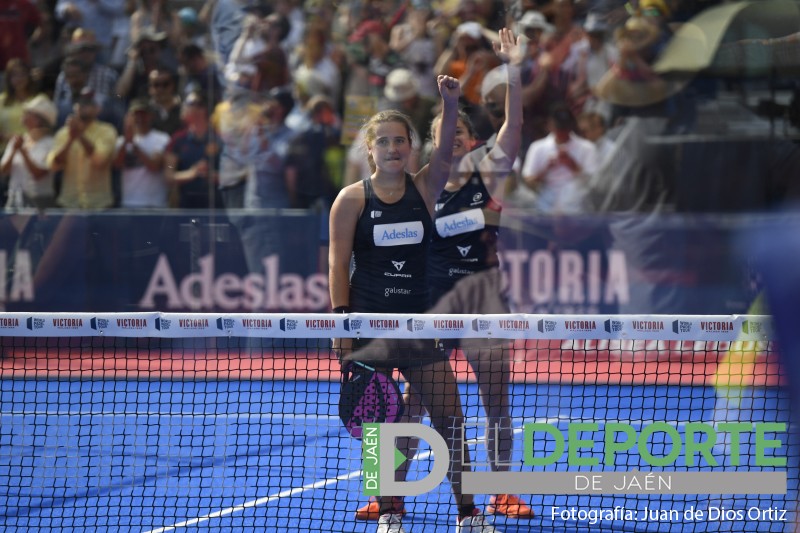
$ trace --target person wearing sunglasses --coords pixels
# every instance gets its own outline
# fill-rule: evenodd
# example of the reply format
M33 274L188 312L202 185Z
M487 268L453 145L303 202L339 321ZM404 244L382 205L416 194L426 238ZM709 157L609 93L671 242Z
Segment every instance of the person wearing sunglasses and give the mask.
M183 103L181 113L185 128L175 133L165 151L164 162L167 181L176 183L178 190L177 207L192 209L213 209L222 205L221 195L217 186L219 164L220 142L210 122L208 106L208 102L202 93L194 92L188 95Z
M153 109L154 116L153 121L153 128L171 135L183 128L183 123L181 117L181 100L177 91L177 73L162 66L148 73L148 92Z
M673 34L672 30L669 24L672 19L672 10L665 0L640 0L639 5L639 11L642 18L647 22L653 25L658 30L656 39L649 51L649 55L645 58L651 62L660 55L671 39Z
M166 33L153 31L148 29L141 32L128 52L128 59L116 85L116 95L124 100L129 104L135 99L148 97L148 82L150 73L160 67L163 63L162 53L165 48L165 43L167 38Z

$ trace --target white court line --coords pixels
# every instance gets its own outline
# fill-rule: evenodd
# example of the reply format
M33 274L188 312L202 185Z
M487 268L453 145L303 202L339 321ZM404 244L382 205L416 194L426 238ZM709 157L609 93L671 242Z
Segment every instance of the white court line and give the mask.
M276 494L254 500L205 515L168 526L146 531L142 533L162 533L199 524L217 518L229 515L239 511L264 505L280 499L297 495L306 491L326 487L341 481L349 480L362 475L362 470L357 470L343 475L315 482L304 486L283 491ZM414 460L427 460L432 454L432 450L415 456ZM561 417L538 419L534 421L541 423L551 423L559 421ZM469 439L466 444L475 446L481 439ZM522 428L516 428L514 434L522 432Z
M144 532L145 533L161 533L195 525L217 518L229 515L239 511L264 505L280 499L293 496L309 490L313 490L337 483L339 481L345 481L361 475L363 471L359 470L333 478L328 479L277 493L277 494L246 502L237 506L231 507L169 526L166 526Z

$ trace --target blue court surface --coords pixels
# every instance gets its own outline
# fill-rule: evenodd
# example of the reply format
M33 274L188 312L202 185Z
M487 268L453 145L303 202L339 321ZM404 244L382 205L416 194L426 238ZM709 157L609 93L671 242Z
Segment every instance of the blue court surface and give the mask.
M75 380L0 380L0 531L131 531L151 533L165 531L375 531L376 524L353 521L352 512L367 500L361 495L360 442L349 437L337 418L338 383L325 381ZM512 415L518 428L524 422L545 421L565 427L568 422L625 421L637 426L656 420L677 424L726 420L789 422L785 391L775 387L750 390L734 411L721 412L713 388L684 386L610 386L518 384L512 386ZM686 508L739 510L780 508L792 511L797 488L797 469L790 459L788 495L765 496L554 496L526 495L538 517L524 522L498 517L495 524L503 531L790 531L790 522L750 520L683 521ZM455 509L446 480L437 491L408 499L405 527L408 532L453 532ZM551 506L584 508L675 509L682 518L658 522L568 521L551 517ZM476 387L462 384L469 420L481 420ZM644 466L633 452L616 466L627 470ZM483 443L471 442L476 463L484 456ZM521 460L521 431L516 432L514 460ZM431 463L416 460L412 478ZM477 504L484 506L488 496L477 495Z

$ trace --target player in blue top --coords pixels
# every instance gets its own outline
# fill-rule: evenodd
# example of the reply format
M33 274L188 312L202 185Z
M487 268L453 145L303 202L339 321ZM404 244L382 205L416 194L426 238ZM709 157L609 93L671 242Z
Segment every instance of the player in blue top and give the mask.
M438 84L443 103L443 116L438 134L440 143L434 150L430 163L413 176L406 169L416 135L409 117L396 111L381 112L372 117L362 129L373 174L367 179L344 188L333 203L330 218L329 280L332 306L336 312L423 312L427 307L428 291L425 265L435 203L449 175L451 164L460 87L455 77L439 76ZM491 532L496 531L475 507L472 495L461 494L461 474L464 464L460 431L454 430L464 421L455 377L447 357L431 341L429 361L415 360L403 352L404 343L398 341L391 359L378 367L384 371L399 368L406 381L421 398L421 403L430 414L433 427L445 438L451 451L451 467L448 474L459 513L457 530L465 533L474 531ZM403 502L401 498L381 496L377 502L379 516L378 533L402 533ZM333 347L340 359L349 360L360 346L347 339L335 339ZM403 476L407 471L407 461L398 471ZM354 262L351 275L351 258Z

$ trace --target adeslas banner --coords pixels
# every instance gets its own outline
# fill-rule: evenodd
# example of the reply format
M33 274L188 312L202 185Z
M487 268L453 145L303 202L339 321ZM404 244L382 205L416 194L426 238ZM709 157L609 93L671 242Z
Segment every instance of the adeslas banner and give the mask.
M329 307L327 272L327 215L311 211L269 210L254 212L133 211L17 213L0 215L0 301L6 311L169 312L325 312ZM498 245L512 312L566 314L715 314L746 313L758 292L758 275L751 270L749 258L737 247L739 231L751 224L746 220L732 224L730 218L666 216L538 217L526 212L506 210Z

